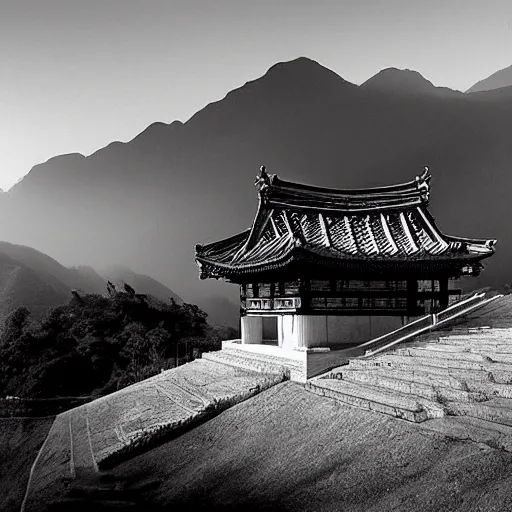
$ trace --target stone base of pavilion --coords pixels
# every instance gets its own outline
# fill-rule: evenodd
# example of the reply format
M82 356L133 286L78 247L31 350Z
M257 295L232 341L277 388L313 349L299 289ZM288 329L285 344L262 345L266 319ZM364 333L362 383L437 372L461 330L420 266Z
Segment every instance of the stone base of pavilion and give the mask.
M356 346L350 346L344 345L338 348L323 347L303 348L286 350L274 344L269 343L251 344L243 344L240 339L223 341L221 351L205 353L201 356L206 359L231 365L250 370L268 373L285 373L290 380L298 382L305 382L310 378L333 368L348 363L348 358L358 355L362 355L364 351Z

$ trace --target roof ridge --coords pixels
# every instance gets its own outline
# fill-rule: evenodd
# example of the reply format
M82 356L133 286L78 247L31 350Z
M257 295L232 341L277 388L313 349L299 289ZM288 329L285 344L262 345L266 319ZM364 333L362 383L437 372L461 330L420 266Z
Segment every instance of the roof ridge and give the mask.
M405 208L420 205L427 205L430 197L430 186L431 174L428 167L424 167L423 173L410 181L389 186L355 189L338 189L314 186L282 180L276 174L268 175L265 165L261 167L255 182L262 205L270 207L300 209L345 211L384 210L392 208Z

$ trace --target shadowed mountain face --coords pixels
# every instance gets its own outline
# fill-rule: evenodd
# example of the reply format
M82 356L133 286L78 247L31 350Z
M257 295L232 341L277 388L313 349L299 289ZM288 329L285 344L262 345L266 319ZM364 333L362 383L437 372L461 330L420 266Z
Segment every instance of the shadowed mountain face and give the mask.
M382 94L383 83L388 83L388 72L367 82L362 88L354 85L313 61L303 58L273 66L263 77L229 93L223 100L210 104L185 123L155 123L129 143L114 143L86 158L79 155L63 155L33 168L29 174L0 200L1 218L10 220L0 225L0 238L29 245L52 254L67 265L86 264L98 268L114 262L153 276L189 302L202 303L220 295L237 304L238 287L217 281L200 281L194 261L194 245L227 237L251 226L258 200L253 185L259 166L265 164L269 173L276 173L285 179L323 186L344 188L378 186L412 179L428 164L432 172L431 210L443 232L460 236L498 238L497 254L489 260L483 276L488 284L501 284L511 279L512 243L509 226L512 210L510 198L512 150L509 133L512 127L512 98L505 97L485 102L486 94ZM431 90L431 84L414 73L404 81L393 70L391 83L398 80L403 90Z
M512 66L510 66L494 73L488 77L478 82L466 91L467 93L471 93L483 91L488 91L502 88L512 86Z

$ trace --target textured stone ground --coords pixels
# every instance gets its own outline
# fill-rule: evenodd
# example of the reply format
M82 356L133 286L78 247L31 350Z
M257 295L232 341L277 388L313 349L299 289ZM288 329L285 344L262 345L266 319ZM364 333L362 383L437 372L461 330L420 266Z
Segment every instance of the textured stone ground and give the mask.
M343 405L332 399L313 395L298 384L285 382L224 412L217 417L172 441L117 466L112 472L121 481L153 484L143 497L157 509L179 511L196 507L202 510L254 510L374 512L387 510L402 511L512 511L512 455L474 442L462 441L405 421Z
M197 360L180 367L164 372L156 376L57 416L42 448L29 483L24 510L40 510L40 503L45 501L49 495L58 500L64 497L75 480L83 478L90 479L103 467L138 452L150 449L157 442L178 434L204 421L228 407L252 396L282 381L283 374L265 374L241 369L205 360Z

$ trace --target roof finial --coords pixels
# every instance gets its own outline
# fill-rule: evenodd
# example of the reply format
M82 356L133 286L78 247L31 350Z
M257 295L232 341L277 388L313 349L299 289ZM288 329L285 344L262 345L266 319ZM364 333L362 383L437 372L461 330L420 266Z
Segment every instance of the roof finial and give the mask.
M416 176L415 180L417 188L420 193L422 200L428 203L430 194L430 189L429 182L431 178L429 167L425 165L423 172L420 176Z
M264 192L268 187L270 184L270 178L266 171L266 168L263 164L260 168L260 172L258 176L256 176L255 186L257 187L260 193Z

